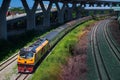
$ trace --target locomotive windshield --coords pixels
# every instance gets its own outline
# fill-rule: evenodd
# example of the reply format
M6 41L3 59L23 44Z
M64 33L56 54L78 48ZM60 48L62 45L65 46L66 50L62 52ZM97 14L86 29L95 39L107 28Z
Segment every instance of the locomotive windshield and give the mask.
M33 56L33 52L30 52L20 51L20 53L19 53L21 57L26 59L34 57Z

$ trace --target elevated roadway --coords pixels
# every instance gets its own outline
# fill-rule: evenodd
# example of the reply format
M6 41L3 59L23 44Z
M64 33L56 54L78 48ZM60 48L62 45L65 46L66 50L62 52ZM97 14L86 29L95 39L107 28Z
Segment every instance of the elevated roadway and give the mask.
M53 5L53 2L56 6L58 14L57 19L58 17L58 23L64 23L64 17L66 9L67 11L67 18L68 20L72 20L73 18L72 14L75 8L78 7L79 9L78 8L76 16L79 17L77 18L81 17L81 13L82 7L85 7L87 3L90 7L92 6L94 7L96 5L100 7L103 5L106 6L106 5L111 6L120 6L120 1L116 0L35 0L32 8L29 8L29 5L26 0L21 0L23 6L25 10L26 14L24 14L20 15L16 17L17 16L14 16L14 20L16 19L20 19L20 18L25 16L26 15L26 19L27 25L26 23L27 29L28 30L30 30L35 29L36 25L35 17L36 11L38 4L40 4L43 14L43 26L46 27L50 26L50 12ZM0 8L0 38L3 39L7 39L7 21L10 21L13 16L9 17L6 20L6 13L10 4L10 2L13 0L3 0L2 4ZM44 5L43 1L49 1L50 3L48 4L48 8L46 9ZM57 3L61 2L63 4L62 9L59 4ZM72 7L69 6L69 3L72 4ZM78 3L81 6L77 6Z

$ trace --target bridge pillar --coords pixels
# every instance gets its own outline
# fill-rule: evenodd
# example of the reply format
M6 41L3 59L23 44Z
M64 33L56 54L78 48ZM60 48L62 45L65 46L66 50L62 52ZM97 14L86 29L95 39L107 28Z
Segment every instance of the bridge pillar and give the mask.
M72 8L72 18L76 18L77 16L77 7L76 3L73 3ZM75 13L74 14L74 12L75 12Z
M104 14L104 11L102 10L101 9L100 14Z
M118 11L117 16L118 17L119 29L120 31L120 11Z
M30 30L35 29L36 25L35 20L35 12L37 8L38 4L38 1L36 0L35 1L33 6L31 10L28 5L26 0L21 0L26 12L27 16L26 19L27 17L27 30Z
M0 13L0 39L4 39L7 40L7 28L6 15L2 14L1 15L1 10Z
M109 10L109 14L113 13L112 12L112 10Z
M93 11L94 15L97 15L97 11L95 10Z
M50 10L47 14L47 12L42 13L44 14L43 25L43 26L48 27L50 26Z
M89 5L89 7L94 7L95 6L94 3L90 2Z
M67 19L68 21L72 20L72 8L71 8L67 6Z
M81 6L78 6L77 10L76 15L77 18L81 18L81 10L82 10Z
M97 7L101 7L101 3L98 2L97 5Z
M50 2L47 9L45 7L42 1L38 2L40 3L41 8L43 12L44 17L43 22L43 26L48 27L50 26L50 11L52 7L53 2L51 0Z
M76 13L76 18L80 18L81 16L81 11L82 9L80 5L77 7L76 3L75 5L75 9Z
M76 5L74 2L72 6L71 9L67 3L66 7L67 6L68 15L68 19L66 20L72 20L73 18L73 10L75 9Z
M88 15L89 17L89 12L91 11L87 10L85 12L87 17Z
M0 8L0 39L3 39L7 40L7 26L6 15L9 5L11 1L12 0L3 0L2 4Z
M61 9L60 10L60 5L59 7L58 2L55 2L57 8L58 14L58 23L62 24L63 22L64 24L64 15L66 7L66 3L63 3L63 5Z
M27 30L30 30L35 29L36 25L35 20L35 13L28 13L27 16Z
M120 17L120 11L118 11L117 16Z

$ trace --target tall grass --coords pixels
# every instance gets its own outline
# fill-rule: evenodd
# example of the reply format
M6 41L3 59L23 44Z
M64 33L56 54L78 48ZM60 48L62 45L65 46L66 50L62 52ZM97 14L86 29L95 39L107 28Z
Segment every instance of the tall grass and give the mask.
M60 80L59 77L60 79L61 67L61 66L67 64L67 62L68 58L72 56L70 50L71 47L75 47L73 46L77 43L78 39L78 36L83 33L83 29L90 24L94 23L96 21L92 20L87 22L86 22L80 25L70 32L62 39L51 53L47 59L46 58L42 64L41 64L33 75L32 80Z

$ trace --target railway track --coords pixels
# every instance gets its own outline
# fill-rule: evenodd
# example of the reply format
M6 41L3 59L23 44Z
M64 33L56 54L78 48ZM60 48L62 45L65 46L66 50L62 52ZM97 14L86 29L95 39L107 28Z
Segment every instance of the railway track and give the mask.
M103 23L101 22L93 28L91 35L91 42L92 52L94 59L95 64L98 76L100 80L109 80L107 79L111 80L110 79L108 72L107 72L105 64L101 55L100 50L98 45L97 34L98 29L99 30L98 26L99 27L104 25L100 23Z
M0 71L4 70L4 69L17 60L17 53L15 54L0 64Z
M111 50L114 54L114 55L116 58L116 60L117 58L120 63L120 51L113 40L111 35L110 34L108 27L110 27L108 25L110 21L109 21L107 22L106 23L104 29L104 33L105 35L104 36L108 44L111 49Z
M97 78L100 80L120 80L120 78L118 74L120 74L120 52L116 45L114 43L111 37L110 36L108 29L109 20L104 20L100 22L98 23L100 24L98 24L92 29L91 34L91 39L90 37L91 43L90 42L91 46L92 56L93 59L95 70L97 74Z
M31 74L20 74L22 73L18 74L18 75L15 80L27 80L30 75Z

